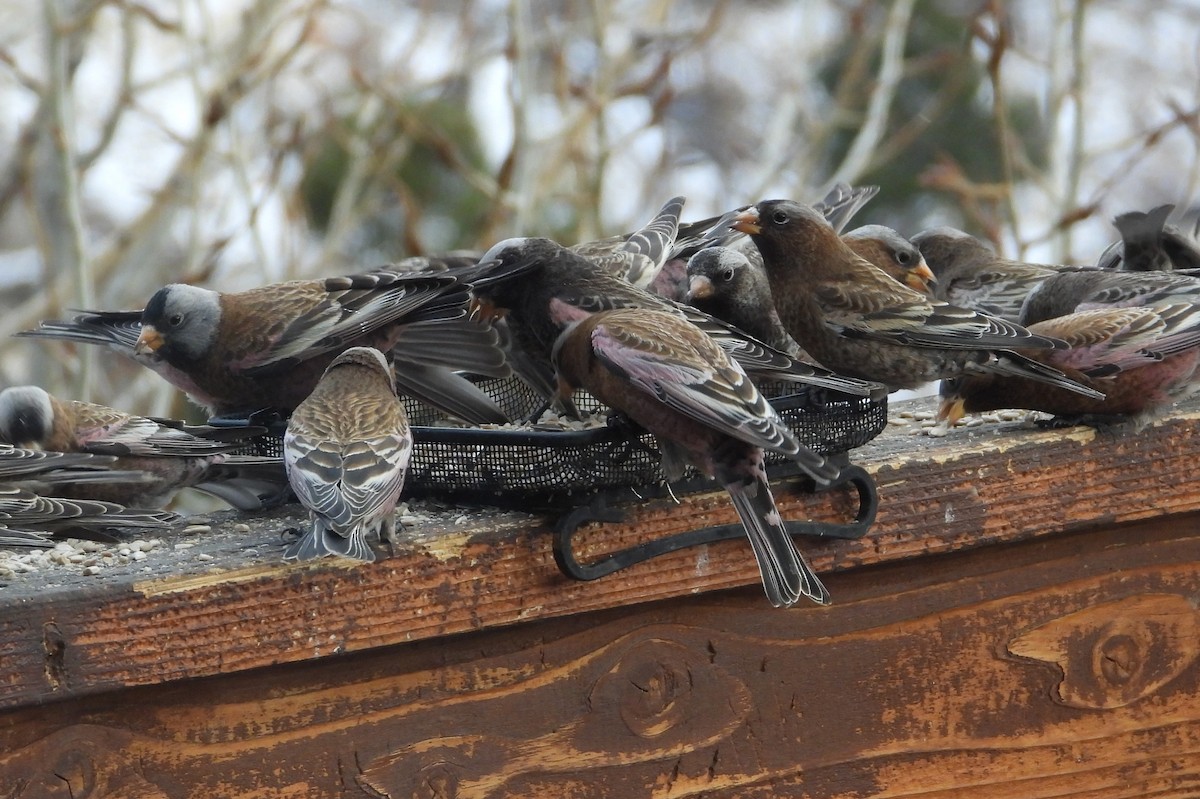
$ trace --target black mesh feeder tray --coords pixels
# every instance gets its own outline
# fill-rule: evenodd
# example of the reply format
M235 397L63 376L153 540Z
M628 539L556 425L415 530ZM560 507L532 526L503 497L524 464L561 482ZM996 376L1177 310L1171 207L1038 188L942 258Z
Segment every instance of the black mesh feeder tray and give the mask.
M713 491L716 483L693 471L669 487L664 484L660 466L660 452L653 437L619 414L608 415L603 424L577 429L533 425L482 427L449 426L434 410L417 401L405 399L414 445L403 496L558 513L553 544L556 561L565 575L582 580L595 579L660 554L745 535L739 523L711 527L672 535L603 556L592 563L580 563L573 554L573 535L580 525L593 521L616 521L623 517L621 507L650 498ZM837 480L822 489L851 488L857 490L858 510L849 522L788 521L792 533L853 539L866 534L877 510L877 495L871 475L849 461L848 452L868 442L885 428L887 410L886 399L877 401L785 382L762 387L765 393L802 443L842 466ZM484 380L479 383L512 418L524 418L536 411L542 402L519 380ZM816 489L789 459L768 452L767 464L772 483L789 478ZM275 433L255 443L258 454L279 454L284 423L256 416L248 421L269 426ZM574 398L582 414L602 415L606 410L582 392ZM234 421L216 418L214 424Z

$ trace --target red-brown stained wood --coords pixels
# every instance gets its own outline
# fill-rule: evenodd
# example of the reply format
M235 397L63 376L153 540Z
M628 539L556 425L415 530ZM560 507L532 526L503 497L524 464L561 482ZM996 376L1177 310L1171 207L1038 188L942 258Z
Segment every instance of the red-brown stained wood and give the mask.
M277 525L248 542L244 534L213 535L202 543L215 559L202 569L191 559L177 571L144 580L129 574L83 581L69 589L32 594L4 604L0 613L0 707L314 659L429 638L759 583L747 542L736 540L667 555L595 582L577 583L562 577L552 561L548 518L518 514L474 514L467 524L415 531L411 548L372 564L329 561L299 565L282 564L277 530L301 520L295 508L276 513ZM891 433L855 453L855 461L874 473L880 491L880 513L870 533L860 541L800 540L800 545L820 574L1116 523L1200 510L1200 488L1192 477L1200 456L1199 413L1179 413L1132 436L1081 428L1044 432L992 425L938 439ZM737 521L723 491L629 506L625 523L599 525L579 539L581 560L653 536ZM844 519L826 497L778 486L777 499L787 519L828 516ZM820 617L820 608L801 606L785 613L791 620Z
M1200 676L1194 600L1200 593L1200 515L1194 514L840 572L828 577L837 604L810 612L781 612L767 606L755 588L614 609L197 681L120 691L8 712L0 726L0 785L17 787L14 796L167 797L259 796L422 797L876 797L1192 797L1200 771Z

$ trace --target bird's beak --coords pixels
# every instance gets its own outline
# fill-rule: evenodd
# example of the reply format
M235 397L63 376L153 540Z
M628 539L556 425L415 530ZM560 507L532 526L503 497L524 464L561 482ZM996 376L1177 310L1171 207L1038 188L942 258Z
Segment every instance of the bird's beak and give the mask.
M145 357L155 356L163 345L164 341L160 333L153 326L147 325L142 327L141 332L135 346L135 355Z
M752 207L735 215L730 225L731 229L751 235L761 234L762 228L759 222L759 214L757 208Z
M711 297L714 292L714 287L711 279L706 276L700 275L694 275L689 278L688 290L685 299L686 302L690 302L695 299L706 299Z
M937 278L923 259L918 265L906 271L905 276L905 282L909 287L922 293L931 296L933 293L933 288L937 283Z
M937 415L937 421L951 427L966 415L965 408L965 399L957 395L942 397Z

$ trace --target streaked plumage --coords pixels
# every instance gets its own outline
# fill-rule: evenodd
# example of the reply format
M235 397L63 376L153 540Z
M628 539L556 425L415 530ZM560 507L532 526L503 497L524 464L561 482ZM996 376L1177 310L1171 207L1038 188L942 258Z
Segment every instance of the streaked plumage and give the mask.
M474 291L479 301L493 312L501 311L513 335L514 349L523 362L525 372L542 371L527 377L531 385L542 386L548 396L553 390L549 355L563 325L554 320L549 311L552 300L562 302L588 313L624 307L637 307L667 312L696 324L713 338L756 379L788 380L857 395L879 394L880 387L843 377L795 359L756 340L741 331L694 308L680 305L642 290L597 268L590 261L544 237L500 241L484 255L485 259L501 261L501 269L518 264L523 270L519 279L494 281Z
M1173 272L1130 272L1093 269L1064 271L1046 279L1030 293L1021 311L1021 323L1028 325L1081 310L1118 307L1134 307L1179 304L1200 304L1200 278Z
M805 595L820 603L828 602L828 593L796 549L775 506L765 472L764 449L790 457L819 482L831 481L839 471L818 454L803 447L738 365L708 335L674 313L634 308L588 314L571 305L555 301L551 312L566 328L554 344L553 357L562 397L581 387L608 405L624 413L658 438L663 454L663 468L669 479L678 479L685 464L691 464L726 488L749 536L769 600L776 606L790 606Z
M75 536L111 540L113 532L124 530L152 530L167 527L178 521L177 515L166 511L127 508L113 503L66 498L54 495L75 486L85 484L110 484L125 481L141 481L141 473L114 471L115 457L82 453L62 453L14 447L0 444L0 547L51 547L56 537Z
M402 490L412 448L412 440L402 403L395 394L388 364L379 350L358 346L336 357L309 397L297 407L289 421L284 440L284 456L292 489L309 512L312 526L286 553L285 558L304 560L329 554L369 561L376 559L367 537L374 532L389 545L395 538L395 508Z
M1104 394L1104 399L1094 399L1019 377L971 376L942 382L940 418L952 423L966 413L1012 408L1035 410L1070 417L1135 418L1139 421L1196 391L1197 366L1200 361L1200 305L1177 304L1158 306L1096 308L1054 317L1030 325L1029 330L1066 341L1069 348L1045 351L1032 356Z
M469 281L490 275L492 264L464 266L459 258L448 263L418 258L419 263L338 278L284 282L229 294L178 283L157 291L133 326L130 312L86 312L73 320L46 322L26 335L104 344L146 365L216 415L242 415L269 408L288 413L303 400L338 353L351 346L370 345L395 354L400 390L471 422L504 422L504 415L489 397L453 370L503 377L509 373L497 334L483 321L469 316Z
M733 225L751 235L762 254L778 313L787 331L820 362L840 373L887 384L891 389L914 388L934 380L978 371L1025 375L1090 394L1095 392L1068 381L1061 373L1010 350L1014 349L1051 349L1062 343L1030 333L1019 325L932 299L903 285L852 252L822 216L810 208L789 200L770 200L738 216Z
M677 196L668 201L660 210L653 220L638 230L628 234L574 245L570 249L592 261L606 271L644 289L648 289L658 277L660 271L670 255L675 242L685 197Z
M1015 322L1019 320L1022 305L1029 293L1050 276L1076 267L1028 263L1000 257L984 242L962 231L949 227L936 227L919 233L911 239L919 248L938 281L934 291L934 297L950 303Z
M242 510L257 510L285 498L286 480L281 459L228 454L245 445L244 440L266 432L262 427L216 428L142 417L98 404L61 400L37 386L15 386L0 392L0 441L18 446L57 452L115 456L111 469L143 475L141 480L81 481L53 488L57 496L111 502L132 507L152 508L165 506L180 489L191 487L217 497Z

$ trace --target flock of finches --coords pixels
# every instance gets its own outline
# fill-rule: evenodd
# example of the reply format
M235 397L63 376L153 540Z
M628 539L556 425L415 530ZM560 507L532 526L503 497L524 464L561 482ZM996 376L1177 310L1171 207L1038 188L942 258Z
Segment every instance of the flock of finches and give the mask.
M282 501L289 488L309 512L312 525L289 546L285 558L305 559L332 554L373 561L372 534L391 544L413 442L398 391L473 425L510 421L473 377L518 377L567 414L580 388L656 436L668 480L691 464L726 488L748 534L770 603L788 607L803 597L826 604L830 595L796 548L772 499L763 452L784 454L820 485L835 479L839 469L800 442L756 387L755 380L785 381L873 399L940 379L942 419L951 423L965 413L1006 408L1038 410L1073 419L1137 419L1169 406L1191 391L1200 351L1200 254L1194 238L1166 223L1171 205L1116 218L1120 238L1092 267L1035 265L1000 258L984 243L954 228L933 228L910 239L877 224L841 232L876 189L839 186L816 205L773 199L700 222L680 224L683 197L670 200L649 224L632 234L566 247L546 238L505 239L483 254L414 258L360 275L280 283L231 294L179 283L163 287L137 312L83 312L68 320L48 321L20 335L101 345L158 373L214 416L249 418L266 408L288 417L281 460L233 453L263 428L184 425L57 398L34 386L10 387L0 396L0 544L40 546L55 535L169 523L164 505L182 486L200 488L246 511Z

